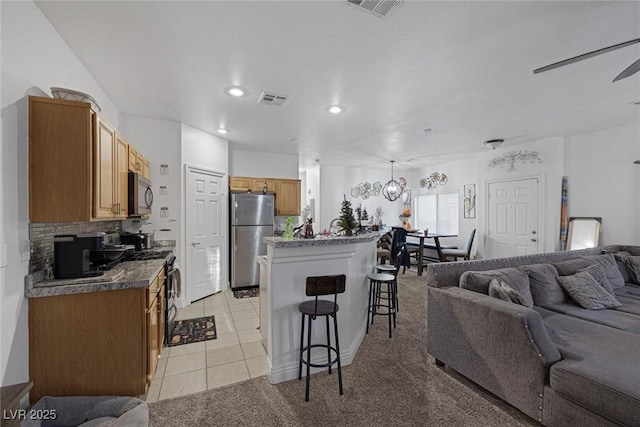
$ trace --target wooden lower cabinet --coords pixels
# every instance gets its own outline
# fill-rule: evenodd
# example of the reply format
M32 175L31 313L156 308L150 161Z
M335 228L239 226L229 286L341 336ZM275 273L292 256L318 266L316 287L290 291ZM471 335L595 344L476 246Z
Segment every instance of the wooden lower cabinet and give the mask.
M35 384L30 393L30 401L34 402L45 396L104 395L120 395L137 396L145 394L152 378L162 348L164 331L158 330L164 320L163 297L159 292L149 305L149 291L151 287L34 298L29 298L29 363L30 379ZM158 282L160 291L164 292L164 280L159 277L154 282Z

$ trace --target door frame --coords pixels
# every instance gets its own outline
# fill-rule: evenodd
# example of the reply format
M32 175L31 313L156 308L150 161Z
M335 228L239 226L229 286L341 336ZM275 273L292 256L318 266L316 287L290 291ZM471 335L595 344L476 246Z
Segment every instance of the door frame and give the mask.
M223 198L222 221L222 226L225 231L223 238L223 256L225 257L223 261L222 281L229 288L229 252L228 231L229 225L228 202L223 202L228 200L228 175L227 171L219 170L189 163L185 163L184 167L182 191L183 191L182 206L182 217L184 220L181 227L182 241L181 248L184 255L184 265L181 270L181 286L183 291L183 295L180 299L180 305L177 304L180 309L190 304L188 299L189 285L188 287L190 261L186 258L189 256L188 245L187 225L188 177L190 172L195 172L215 176L222 178L222 194Z
M546 197L542 197L542 191L546 196L546 185L543 173L540 175L530 175L511 177L504 177L484 180L484 196L482 199L484 205L483 210L484 221L482 222L484 230L482 234L483 238L478 240L478 244L482 246L482 250L483 258L488 258L486 242L488 238L489 220L489 187L491 184L526 180L533 179L537 179L538 186L537 191L537 209L538 225L537 229L538 241L537 253L541 253L545 251L545 245L546 223L544 214Z

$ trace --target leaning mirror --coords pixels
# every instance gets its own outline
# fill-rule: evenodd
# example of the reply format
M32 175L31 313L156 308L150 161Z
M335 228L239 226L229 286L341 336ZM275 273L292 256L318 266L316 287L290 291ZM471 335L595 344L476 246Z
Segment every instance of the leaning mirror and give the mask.
M601 223L601 217L570 217L569 220L568 237L567 250L573 250L589 248L598 246Z

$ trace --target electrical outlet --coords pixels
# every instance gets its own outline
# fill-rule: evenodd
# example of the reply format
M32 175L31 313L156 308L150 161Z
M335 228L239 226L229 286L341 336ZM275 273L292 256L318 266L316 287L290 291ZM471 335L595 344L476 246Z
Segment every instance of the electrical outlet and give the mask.
M21 260L24 261L29 261L30 257L31 248L30 247L30 241L28 240L24 240L22 241L21 242L21 251L20 249L21 255Z

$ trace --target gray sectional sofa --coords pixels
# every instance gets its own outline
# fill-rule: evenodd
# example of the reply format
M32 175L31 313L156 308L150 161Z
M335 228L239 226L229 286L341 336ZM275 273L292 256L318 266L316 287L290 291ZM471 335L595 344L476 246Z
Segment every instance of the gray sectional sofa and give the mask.
M427 267L428 300L428 322L427 349L440 365L448 366L546 426L640 426L640 288L636 257L640 256L640 246L609 246L575 251L566 251L498 259L432 264ZM593 273L593 264L601 265L598 271L605 273L610 290L607 295L615 296L616 306L595 310L580 306L560 283L583 276L582 269L592 272L589 278L604 286ZM510 298L495 293L498 283L517 290L518 299Z

